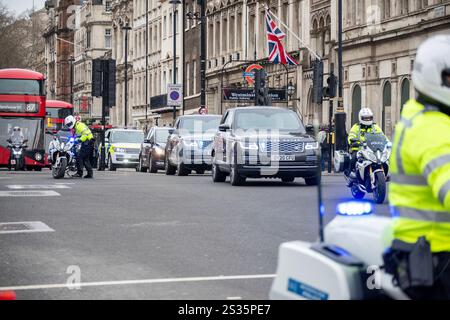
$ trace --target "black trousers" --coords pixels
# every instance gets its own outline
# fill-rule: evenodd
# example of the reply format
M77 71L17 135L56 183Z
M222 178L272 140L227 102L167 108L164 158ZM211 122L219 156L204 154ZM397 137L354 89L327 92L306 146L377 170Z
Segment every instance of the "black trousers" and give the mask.
M405 290L405 292L411 299L416 300L450 300L450 252L434 253L433 256L433 264L434 268L433 270L435 281L434 285L431 287L416 287Z
M81 175L83 174L83 167L85 167L87 172L87 175L92 176L93 176L93 172L91 162L92 154L94 150L94 144L93 140L89 140L85 142L82 142L80 150L78 155L77 156L77 164L78 174Z

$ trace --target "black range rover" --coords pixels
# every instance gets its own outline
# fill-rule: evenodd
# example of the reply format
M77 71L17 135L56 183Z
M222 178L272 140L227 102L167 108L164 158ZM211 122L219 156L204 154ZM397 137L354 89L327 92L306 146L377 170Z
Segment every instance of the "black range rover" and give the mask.
M318 171L318 158L319 152L318 143L313 136L307 134L305 127L296 113L288 109L275 107L240 107L227 110L221 120L219 130L215 136L212 151L212 177L214 182L223 182L229 174L231 185L240 185L245 183L246 178L260 178L264 177L281 178L283 182L293 182L296 177L303 177L307 185L315 185L319 182Z

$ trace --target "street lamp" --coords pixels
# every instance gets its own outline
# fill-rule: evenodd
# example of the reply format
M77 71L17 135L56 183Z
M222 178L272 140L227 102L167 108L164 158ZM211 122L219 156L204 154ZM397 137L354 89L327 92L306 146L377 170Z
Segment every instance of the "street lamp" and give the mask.
M296 89L292 82L292 80L290 80L287 88L287 93L289 97L290 100L292 100L292 97L295 92L295 88Z
M200 103L201 107L206 105L206 0L196 0L200 5L200 12L191 12L185 13L188 19L196 20L200 21L200 28L201 26L200 35L200 82L201 86Z
M70 104L74 105L73 104L73 95L74 77L74 62L75 60L73 56L71 56L68 60L70 64Z
M177 72L176 65L176 41L177 21L177 5L182 3L181 2L180 0L170 0L169 3L173 5L173 84L177 84L176 73ZM175 124L176 114L176 106L173 106L173 118Z
M147 134L148 128L148 104L149 106L148 99L148 61L148 55L149 47L148 49L149 41L148 37L149 21L149 11L148 0L144 0L146 1L146 23L145 38L146 36L145 45L145 96L145 131Z
M124 92L125 90L124 99L124 103L125 111L124 115L125 129L128 125L128 31L132 29L127 23L121 28L126 31L125 32L125 81L125 85Z

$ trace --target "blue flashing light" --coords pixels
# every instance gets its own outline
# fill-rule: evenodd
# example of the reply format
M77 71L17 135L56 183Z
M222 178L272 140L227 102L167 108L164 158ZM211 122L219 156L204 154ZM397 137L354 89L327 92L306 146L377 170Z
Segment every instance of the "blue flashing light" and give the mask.
M70 138L70 142L74 142L76 140L73 138L74 137Z
M365 201L350 201L346 202L343 202L338 204L336 209L338 215L349 216L360 216L369 215L373 213L373 204L369 202Z

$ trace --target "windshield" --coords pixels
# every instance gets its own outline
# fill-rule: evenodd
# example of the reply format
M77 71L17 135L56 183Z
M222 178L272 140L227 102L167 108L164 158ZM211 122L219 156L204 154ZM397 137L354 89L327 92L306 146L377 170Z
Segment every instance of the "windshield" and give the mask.
M304 133L306 132L302 123L296 114L292 111L281 109L268 109L260 108L262 109L237 110L235 121L235 129L252 130L275 130L292 131Z
M140 131L114 131L116 132L112 132L110 142L113 143L141 143L144 139L144 133Z
M12 135L14 126L20 127L22 133L24 138L28 140L27 144L29 149L43 149L43 119L39 118L31 118L9 117L0 117L0 145L5 147L8 145L7 140Z
M383 134L379 133L366 133L364 136L366 142L368 147L373 151L375 152L378 150L383 151L387 142L386 138Z
M70 108L49 108L47 107L46 109L47 117L54 118L65 119L67 116L72 115L72 109Z
M156 143L166 143L168 138L170 134L169 135L169 130L157 130L156 133Z
M43 95L42 82L37 80L10 79L0 79L0 94L7 95L30 95L39 96Z
M204 133L204 132L213 130L213 131L217 130L221 120L221 116L204 116L206 117L198 116L192 117L186 117L181 119L180 129L184 131L188 131L191 133L196 132L200 132Z

